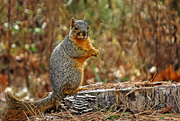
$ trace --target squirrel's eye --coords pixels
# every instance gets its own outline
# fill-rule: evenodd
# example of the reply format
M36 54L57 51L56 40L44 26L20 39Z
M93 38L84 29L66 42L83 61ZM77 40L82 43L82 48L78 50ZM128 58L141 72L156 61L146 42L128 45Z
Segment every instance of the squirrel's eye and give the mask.
M89 27L86 28L89 29Z
M79 30L78 29L75 25L75 30Z

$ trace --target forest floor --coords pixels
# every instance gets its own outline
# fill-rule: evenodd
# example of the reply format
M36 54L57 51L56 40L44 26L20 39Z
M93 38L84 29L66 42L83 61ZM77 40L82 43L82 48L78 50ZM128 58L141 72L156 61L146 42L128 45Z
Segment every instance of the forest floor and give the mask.
M77 121L86 121L88 120L93 121L97 121L102 120L100 121L113 120L121 120L132 121L132 120L136 121L149 120L147 121L164 120L179 121L180 119L180 114L174 113L167 113L163 114L161 113L157 113L157 111L146 111L135 114L133 114L130 112L124 111L116 112L108 110L109 111L100 110L102 111L95 111L82 114L72 114L68 111L64 111L55 113L48 113L43 116L39 117L38 116L32 117L28 120L34 119L32 120L57 120L64 121L62 120Z
M102 120L100 121L113 120L134 120L139 121L146 120L151 121L160 120L164 120L179 121L180 119L180 114L175 112L172 108L173 107L168 107L157 109L152 109L140 111L134 111L125 107L119 107L118 105L107 108L101 109L102 108L97 108L97 110L94 110L86 113L76 114L65 108L60 105L58 109L59 110L54 111L52 108L50 111L40 115L35 115L28 117L27 116L27 120L58 120L80 121L84 121L88 120L93 121L97 121ZM104 89L113 88L111 87L118 88L115 86L122 84L123 84L123 87L130 86L134 86L132 87L139 86L145 86L145 87L149 86L153 86L161 84L166 85L171 85L171 83L163 82L156 82L152 83L148 82L124 82L126 83L112 84L114 83L104 84L97 84L89 85L89 89L90 88L94 90L102 88ZM5 102L4 96L3 93L0 93L0 100Z

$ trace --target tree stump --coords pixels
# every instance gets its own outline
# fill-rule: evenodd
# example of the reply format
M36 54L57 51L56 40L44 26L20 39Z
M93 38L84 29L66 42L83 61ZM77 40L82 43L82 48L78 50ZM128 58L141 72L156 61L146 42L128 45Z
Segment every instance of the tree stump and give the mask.
M87 112L101 108L108 108L114 105L121 107L125 107L133 111L141 112L142 111L149 110L153 109L158 110L162 108L168 107L172 107L172 111L177 113L180 112L180 84L176 84L159 82L154 83L150 82L128 82L126 83L100 84L88 85L89 90L83 91L73 95L65 98L64 101L63 105L72 112L77 113L83 113Z

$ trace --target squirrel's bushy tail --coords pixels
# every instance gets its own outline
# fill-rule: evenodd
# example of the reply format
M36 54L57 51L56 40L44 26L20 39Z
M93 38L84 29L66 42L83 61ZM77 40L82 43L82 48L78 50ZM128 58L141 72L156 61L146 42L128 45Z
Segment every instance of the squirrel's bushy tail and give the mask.
M42 112L54 106L54 105L56 101L56 100L53 95L54 94L51 94L45 98L42 99L38 101L32 102L30 102L22 101L18 99L14 96L13 96L11 91L6 91L5 94L6 101L6 105L5 105L3 110L3 114L1 114L2 118L3 119L7 120L8 119L12 120L15 119L27 119L27 116L31 115L31 116L35 115L36 116L37 114L41 114L41 112Z

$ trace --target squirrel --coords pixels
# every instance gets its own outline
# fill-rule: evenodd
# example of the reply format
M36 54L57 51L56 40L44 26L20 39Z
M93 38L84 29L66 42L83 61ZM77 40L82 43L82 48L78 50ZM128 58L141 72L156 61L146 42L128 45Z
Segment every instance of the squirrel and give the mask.
M78 87L82 85L83 81L84 62L88 59L93 56L97 56L99 55L99 51L93 47L91 43L90 42L89 33L89 29L88 25L84 19L82 20L75 20L73 17L71 20L69 33L68 34L55 48L52 52L51 54L50 61L50 78L52 90L52 93L48 96L38 101L30 102L26 101L22 101L18 99L13 95L11 91L5 91L6 104L4 107L3 112L1 115L3 120L9 119L13 120L14 119L24 119L28 117L26 116L33 115L34 115L45 111L56 105L57 102L59 102L68 95L71 95L83 90L85 90Z

